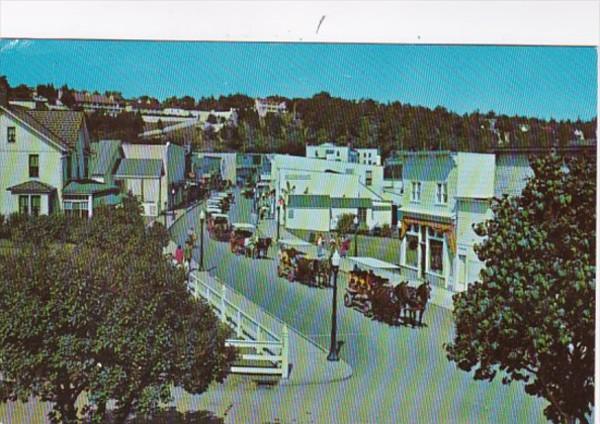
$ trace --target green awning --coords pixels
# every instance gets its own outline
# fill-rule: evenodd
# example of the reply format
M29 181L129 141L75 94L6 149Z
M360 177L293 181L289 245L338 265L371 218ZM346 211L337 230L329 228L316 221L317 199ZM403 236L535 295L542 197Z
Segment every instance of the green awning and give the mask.
M111 192L118 193L120 189L116 186L98 182L91 180L85 180L83 181L71 181L64 187L63 191L63 195L69 196L70 195L97 195L103 193L109 193Z
M162 160L158 159L122 159L119 164L115 177L118 178L160 178L164 173L163 171Z

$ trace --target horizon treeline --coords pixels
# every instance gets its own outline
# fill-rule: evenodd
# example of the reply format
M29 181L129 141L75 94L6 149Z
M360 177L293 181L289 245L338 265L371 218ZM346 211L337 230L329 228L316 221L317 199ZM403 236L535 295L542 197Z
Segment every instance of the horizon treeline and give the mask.
M440 106L430 108L396 101L384 103L369 99L350 100L332 96L326 92L320 92L309 98L289 98L281 96L268 96L271 101L286 102L288 112L283 114L268 114L261 119L254 109L255 98L242 94L202 97L196 100L192 96L169 97L162 101L149 96L141 96L132 100L142 99L161 106L189 110L221 110L238 109L238 127L226 126L217 132L208 127L191 142L199 148L211 146L214 150L231 150L249 152L272 152L304 154L305 145L329 142L339 145L351 145L355 147L378 147L383 157L387 157L395 150L444 150L485 152L500 148L549 148L555 146L563 147L582 139L596 139L596 117L589 120L560 120L501 114L492 111L458 114ZM144 127L140 115L125 112L116 119L97 112L90 115L90 132L94 138L114 137L119 135L131 138ZM36 92L54 102L59 91L51 84L41 84L36 87ZM31 94L34 90L24 85L9 89L9 98L22 98ZM72 106L73 90L66 86L61 87L67 105ZM124 98L119 91L106 91L104 95L112 95L120 99Z

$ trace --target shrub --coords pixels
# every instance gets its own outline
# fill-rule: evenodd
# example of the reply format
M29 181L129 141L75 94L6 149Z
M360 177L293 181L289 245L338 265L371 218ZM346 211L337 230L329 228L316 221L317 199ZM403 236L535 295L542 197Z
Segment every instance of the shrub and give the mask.
M381 228L381 236L384 237L391 237L392 235L392 230L389 224L385 223Z
M339 216L336 229L338 233L343 234L347 234L353 232L354 228L353 219L354 221L354 215L352 214L341 214L343 215Z

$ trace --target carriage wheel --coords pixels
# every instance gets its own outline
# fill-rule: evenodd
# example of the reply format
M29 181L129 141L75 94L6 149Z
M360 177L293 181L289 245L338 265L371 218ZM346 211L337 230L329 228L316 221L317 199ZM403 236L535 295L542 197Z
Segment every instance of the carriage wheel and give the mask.
M363 312L365 316L369 317L369 318L374 316L374 314L372 304L370 301L366 301L362 306L362 312Z
M345 294L344 295L344 305L347 307L351 307L352 305L352 300L351 296L347 293Z

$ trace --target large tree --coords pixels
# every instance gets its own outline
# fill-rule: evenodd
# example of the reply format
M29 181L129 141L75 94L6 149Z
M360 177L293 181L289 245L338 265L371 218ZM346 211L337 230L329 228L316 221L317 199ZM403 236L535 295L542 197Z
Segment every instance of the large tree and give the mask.
M138 213L139 206L134 199L126 198L124 207L114 210L100 209L84 227L76 244L61 245L59 239L41 246L21 239L18 253L9 260L0 260L0 372L4 378L0 381L0 400L25 400L30 396L53 403L52 421L71 423L84 413L91 415L96 422L103 422L107 401L116 400L116 414L123 422L130 413L144 414L153 412L161 402L169 402L171 386L180 386L192 393L202 393L213 380L223 381L236 352L224 345L228 331L222 327L206 303L193 299L187 292L183 273L162 258L162 249L168 239L167 231L160 224L146 229ZM82 393L87 393L88 404L78 410L76 402Z
M587 422L594 396L594 354L596 182L596 159L565 159L555 156L548 156L531 162L534 174L519 197L505 197L494 202L492 219L476 227L477 233L486 238L475 250L485 265L479 281L469 286L467 290L454 296L454 312L456 331L453 342L446 347L449 358L465 371L475 370L474 379L491 380L499 373L503 382L522 381L527 394L546 399L550 403L544 410L547 419L557 423Z

